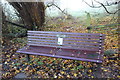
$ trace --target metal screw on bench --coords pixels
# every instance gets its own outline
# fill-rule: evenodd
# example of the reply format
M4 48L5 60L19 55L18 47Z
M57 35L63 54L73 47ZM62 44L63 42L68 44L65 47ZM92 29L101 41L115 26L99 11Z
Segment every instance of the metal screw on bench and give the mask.
M86 54L86 53L87 52L83 53Z
M52 55L55 56L55 54Z
M71 55L74 56L74 54Z

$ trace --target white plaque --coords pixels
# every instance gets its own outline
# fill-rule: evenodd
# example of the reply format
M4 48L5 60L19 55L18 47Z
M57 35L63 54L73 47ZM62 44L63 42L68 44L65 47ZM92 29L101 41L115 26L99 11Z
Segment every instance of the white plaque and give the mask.
M58 38L58 44L61 45L63 44L63 38Z

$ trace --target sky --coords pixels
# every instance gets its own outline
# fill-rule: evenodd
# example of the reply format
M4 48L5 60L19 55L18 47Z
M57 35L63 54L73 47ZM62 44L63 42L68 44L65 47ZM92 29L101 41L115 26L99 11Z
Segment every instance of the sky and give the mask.
M86 14L85 11L91 13L95 14L96 13L104 13L105 11L103 7L99 8L92 8L88 6L84 1L83 3L83 0L54 0L56 3L61 9L66 11L70 14L74 16L81 16ZM54 14L52 16L60 15L58 14L60 13L59 10L53 7L52 7L48 9L47 10L47 14L49 15ZM102 3L106 3L106 1L110 2L108 3L114 2L117 0L97 0ZM85 1L91 5L92 4L91 0L84 0ZM95 2L94 3L95 6L98 6L101 5ZM110 7L107 7L109 11L110 9L111 11Z
M59 6L62 10L66 10L64 11L72 15L73 16L77 16L78 17L79 16L86 15L85 11L90 13L93 14L104 13L105 11L103 7L99 8L92 8L88 6L84 1L83 3L83 0L53 0L56 2L54 3ZM58 16L62 13L55 7L49 7L51 8L47 8L46 11L46 15L49 16ZM13 16L14 14L13 8L9 6L5 6L4 8L8 8L5 10L10 12L7 12L10 14L11 12ZM104 3L107 1L110 3L113 2L117 1L115 0L99 0L99 2ZM52 1L54 1L52 0L44 0L46 5L48 3ZM91 0L85 0L87 3L91 4L92 3ZM3 4L5 4L5 0L1 0ZM93 3L98 6L99 6L99 4L95 2ZM110 9L111 11L111 7L107 7L109 11ZM118 1L120 0L116 0Z

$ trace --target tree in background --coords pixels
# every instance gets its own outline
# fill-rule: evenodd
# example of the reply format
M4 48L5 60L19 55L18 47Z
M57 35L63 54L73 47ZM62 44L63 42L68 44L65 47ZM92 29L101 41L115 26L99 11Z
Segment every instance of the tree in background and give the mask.
M10 2L11 5L17 10L18 14L17 14L22 20L26 26L27 29L29 30L33 30L37 29L38 30L42 30L42 28L43 24L45 20L44 16L45 18L45 7L43 2Z
M44 2L10 2L6 1L5 6L5 7L0 3L3 8L2 15L2 32L3 36L8 37L23 37L27 35L26 32L27 34L27 30L43 30L43 26L45 19L45 9ZM12 8L8 5L11 5L13 9L12 10L11 12L10 8ZM17 16L16 17L13 13L12 15L13 12L14 11ZM8 9L5 10L3 9L7 8L8 8ZM7 13L6 14L6 10L9 12ZM13 17L15 18L12 18Z

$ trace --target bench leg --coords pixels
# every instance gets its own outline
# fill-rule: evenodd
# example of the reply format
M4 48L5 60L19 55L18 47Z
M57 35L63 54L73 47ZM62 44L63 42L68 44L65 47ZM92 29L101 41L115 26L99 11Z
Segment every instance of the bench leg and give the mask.
M97 75L98 73L97 78L101 78L102 76L101 64L102 65L101 63L97 63L98 67L97 68Z
M29 63L30 59L30 54L27 54L26 57L26 58Z

